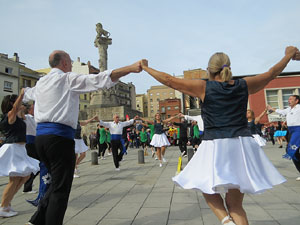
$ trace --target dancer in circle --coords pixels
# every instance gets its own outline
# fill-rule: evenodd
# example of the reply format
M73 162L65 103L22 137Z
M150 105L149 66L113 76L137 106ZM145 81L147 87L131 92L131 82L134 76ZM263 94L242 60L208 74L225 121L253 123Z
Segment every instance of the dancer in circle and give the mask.
M120 161L122 161L123 156L124 152L123 151L122 136L123 128L127 126L132 125L134 122L138 117L139 116L135 116L133 119L123 122L119 121L119 115L115 114L113 117L114 122L105 122L101 120L99 122L100 126L103 126L109 128L111 135L112 152L115 168L116 171L120 171Z
M147 131L146 133L145 128L143 125L142 129L139 134L140 136L141 145L144 151L144 156L148 156L147 147L147 138L148 140L147 135Z
M107 142L107 138L106 134L107 136L106 128L104 128L104 127L100 125L100 129L99 130L100 134L100 138L99 142L100 144L99 149L100 155L100 159L104 160L105 159L104 155L105 157L105 152L107 148L107 145L106 140Z
M180 151L181 151L181 155L185 157L187 156L187 152L188 134L188 129L191 125L192 124L187 122L183 116L180 123L174 122L173 124L178 127L179 127L179 143L178 143ZM179 116L179 115L180 114L176 115Z
M106 155L112 155L112 151L111 140L111 135L109 129L110 128L106 128L106 141L108 148L107 146L108 150L108 154Z
M300 175L300 155L299 151L300 147L300 99L299 95L293 95L288 98L289 107L285 109L275 109L268 105L268 110L272 111L270 112L275 112L281 115L286 116L287 124L289 132L289 136L290 136L286 150L287 153L284 157L292 160L294 164ZM300 182L300 176L295 179Z
M24 97L25 102L31 100L35 101L35 118L37 125L36 148L42 162L44 162L51 175L52 181L43 199L42 199L36 212L31 218L28 224L41 225L62 225L72 185L75 166L75 145L74 138L79 112L79 95L82 93L93 92L100 89L109 88L115 85L121 77L125 76L130 73L139 73L141 70L141 61L135 63L131 65L112 70L103 71L98 74L78 74L71 72L72 68L72 62L70 56L65 51L56 50L51 53L49 57L49 63L52 69L48 74L39 79L35 87L26 89Z
M204 124L204 133L203 140L196 153L181 173L172 179L173 181L185 189L197 189L202 191L208 205L222 223L223 224L228 224L248 225L248 219L242 205L244 196L244 193L260 193L272 187L285 181L265 155L263 151L252 137L247 125L246 113L247 109L248 95L253 94L264 88L267 84L281 73L291 59L300 59L300 53L298 49L294 47L287 47L285 51L285 56L274 66L267 72L260 75L236 80L232 80L232 76L229 57L223 53L216 53L209 60L208 67L209 81L180 79L172 76L166 73L155 70L149 67L147 60L142 60L142 68L158 81L168 86L191 96L200 98L201 102L201 107ZM220 193L225 193L225 203Z
M164 132L163 126L178 116L174 116L164 120L161 119L161 115L158 113L156 113L155 116L155 120L153 121L146 120L143 118L141 118L142 120L148 122L146 123L153 124L154 126L154 134L150 143L150 145L154 146L156 150L157 157L160 162L159 167L162 167L163 162L167 162L167 161L164 156L165 156L166 147L169 146L170 146L170 144Z
M35 147L34 140L35 142L36 130L36 123L34 119L34 104L30 105L28 104L24 104L25 108L25 114L23 118L24 123L25 121L26 127L26 143L25 148L26 146L27 155L35 159L39 160ZM34 194L38 192L37 191L32 189L34 180L39 173L35 174L31 173L30 178L26 181L24 185L23 192L21 193L30 193Z
M31 173L36 174L39 170L39 161L28 156L25 146L26 140L26 125L20 114L23 110L22 101L24 94L24 89L22 89L20 95L8 95L3 98L1 108L3 116L0 122L0 130L5 136L5 141L0 150L0 176L9 176L9 181L3 191L2 195L0 211L0 217L9 217L16 216L18 213L12 208L11 203L15 195L22 186L28 179Z
M280 121L277 122L276 130L274 134L274 136L276 139L279 145L279 148L283 148L283 137L286 135L283 135L282 128L282 122Z
M246 115L248 122L248 128L250 131L255 140L261 147L266 145L266 140L259 135L257 129L258 129L256 125L258 124L261 119L265 114L267 111L267 109L266 109L257 117L255 117L253 110L249 109L248 108Z
M84 141L81 136L81 132L82 128L81 127L86 125L88 124L97 118L97 116L94 116L94 117L88 120L80 122L78 121L74 139L75 143L75 158L76 156L75 163L74 178L79 178L79 171L78 166L83 159L84 159L86 155L86 151L88 150L88 146L84 143ZM78 156L79 154L79 158Z

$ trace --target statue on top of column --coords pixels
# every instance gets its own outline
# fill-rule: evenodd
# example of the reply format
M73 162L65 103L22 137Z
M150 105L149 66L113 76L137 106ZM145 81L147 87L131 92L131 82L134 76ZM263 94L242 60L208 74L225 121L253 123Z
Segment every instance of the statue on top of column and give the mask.
M99 68L101 72L105 70L107 70L107 53L108 45L110 45L112 44L112 40L113 39L109 38L110 34L108 31L104 30L102 25L101 23L97 23L96 26L96 30L97 34L96 38L94 42L95 47L97 47L99 52L100 59L99 60Z

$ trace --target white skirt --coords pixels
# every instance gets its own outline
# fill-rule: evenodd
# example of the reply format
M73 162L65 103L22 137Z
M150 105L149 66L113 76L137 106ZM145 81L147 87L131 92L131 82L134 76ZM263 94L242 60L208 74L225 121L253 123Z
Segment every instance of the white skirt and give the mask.
M75 143L75 153L78 154L85 152L88 150L88 146L86 146L83 140L84 139L74 139Z
M32 173L36 174L40 169L39 165L39 161L35 159L28 156L26 151L25 144L18 144L14 143L12 144L4 144L0 149L0 176L20 176L24 177L29 175Z
M255 140L258 144L261 148L262 147L266 145L266 140L259 135L258 134L254 134L251 136L253 136Z
M150 145L154 146L155 147L171 146L170 145L170 144L165 134L163 133L161 134L154 134L150 143Z
M277 185L286 181L284 177L280 175L276 168L272 164L266 156L263 151L252 137L239 137L235 138L229 138L210 140L204 140L198 148L197 151L191 160L180 174L172 178L174 182L185 189L197 189L208 194L225 193L230 189L238 189L243 193L251 193L253 194L260 193L268 189L272 188L272 186Z

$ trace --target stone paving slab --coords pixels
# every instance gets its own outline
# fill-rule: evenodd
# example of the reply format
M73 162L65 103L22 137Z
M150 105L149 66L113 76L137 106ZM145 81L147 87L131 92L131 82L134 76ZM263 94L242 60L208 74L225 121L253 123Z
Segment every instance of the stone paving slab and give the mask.
M91 151L87 151L87 156L80 165L80 178L74 179L68 207L65 217L64 224L69 225L163 225L220 225L219 221L209 208L200 192L193 190L185 190L174 185L171 178L175 175L179 153L178 147L171 147L167 149L166 157L168 161L161 169L158 162L149 156L145 156L145 164L137 164L137 149L129 149L129 153L121 163L121 171L115 171L111 155L104 160L99 160L99 165L92 166L90 159ZM269 144L264 147L265 152L275 166L286 177L287 182L263 193L258 195L245 195L244 206L248 216L250 225L300 225L300 182L295 180L298 174L292 162L282 158L283 149L279 149L277 145L273 146ZM4 224L13 225L25 224L34 212L35 208L26 203L25 199L34 199L37 194L23 194L19 190L11 205L19 212L18 216L11 218L0 218L0 225ZM2 192L9 178L0 177L0 192ZM34 189L38 189L38 178L34 183ZM183 158L183 166L187 165L187 158Z

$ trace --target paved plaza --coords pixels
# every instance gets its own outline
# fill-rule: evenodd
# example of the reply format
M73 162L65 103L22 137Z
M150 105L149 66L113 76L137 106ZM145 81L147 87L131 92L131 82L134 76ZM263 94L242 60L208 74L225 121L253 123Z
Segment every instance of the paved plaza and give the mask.
M105 160L99 160L99 165L91 165L91 151L87 151L87 156L80 166L80 179L75 177L64 222L65 225L185 225L219 225L220 223L210 210L200 192L193 190L184 190L176 187L170 179L175 175L179 153L178 147L171 147L167 149L166 157L168 161L160 169L159 163L149 156L145 156L145 164L138 164L137 149L129 149L129 153L122 162L120 171L115 171L111 156L107 156ZM268 144L264 149L269 158L287 180L287 182L259 195L246 195L244 204L251 225L300 225L300 181L294 180L298 175L292 162L281 157L285 150ZM25 224L36 209L27 203L24 199L34 199L38 194L24 194L20 191L13 200L12 205L19 215L15 217L6 219L0 218L0 224L14 225ZM2 177L0 181L1 194L8 178ZM38 179L36 179L34 189L38 189ZM187 158L183 158L183 167L187 162Z

